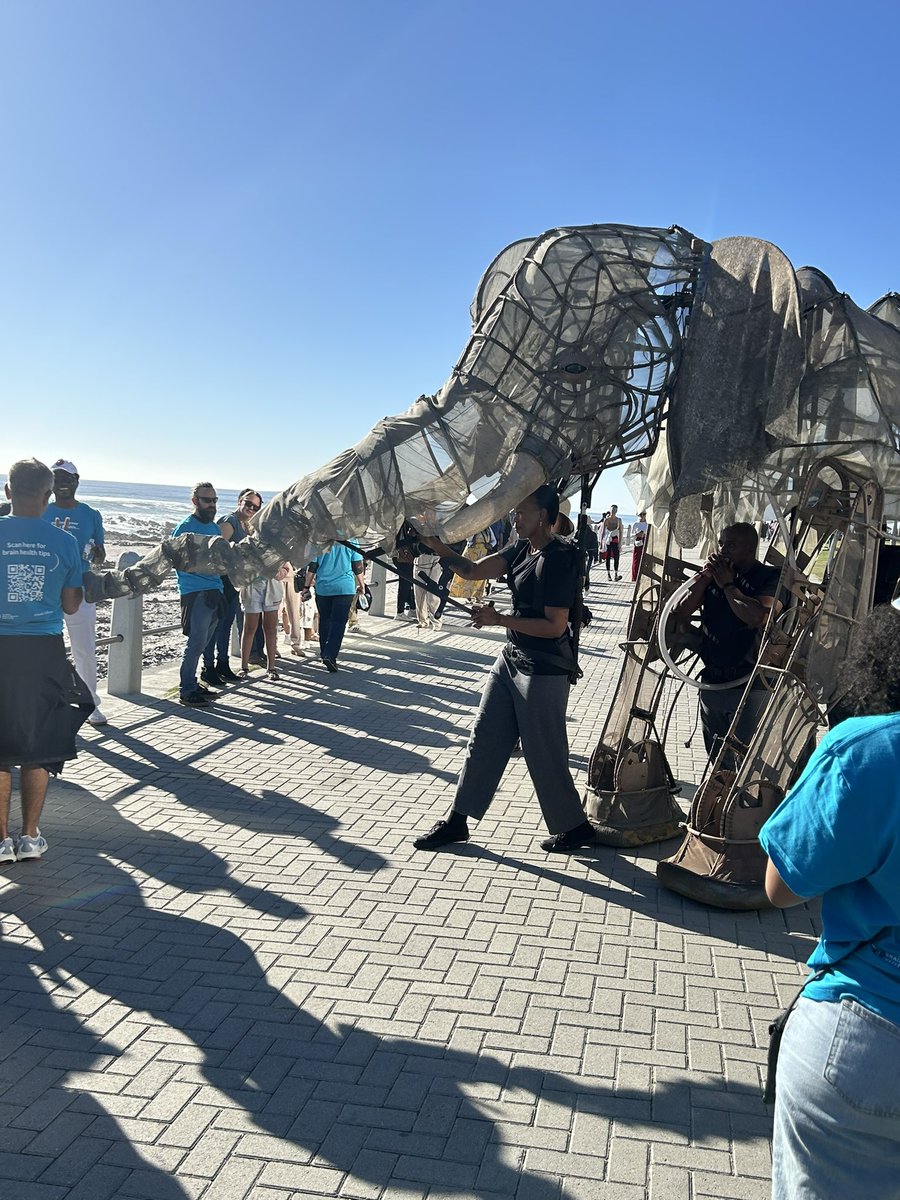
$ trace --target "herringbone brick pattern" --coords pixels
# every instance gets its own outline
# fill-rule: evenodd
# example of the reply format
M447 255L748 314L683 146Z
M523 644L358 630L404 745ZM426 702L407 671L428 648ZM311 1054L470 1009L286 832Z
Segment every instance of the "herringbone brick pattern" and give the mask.
M561 859L539 851L540 819L521 759L514 759L496 802L469 845L433 856L411 850L409 834L441 815L460 759L481 679L497 647L449 622L440 637L392 628L390 636L350 639L339 676L289 662L279 685L258 680L227 692L208 713L187 713L163 697L167 679L157 678L140 704L110 703L113 724L105 734L87 733L79 761L51 789L44 825L52 847L44 862L2 868L4 1033L0 1043L0 1194L4 1200L185 1200L282 1200L311 1196L388 1200L638 1200L761 1199L768 1195L770 1121L759 1099L766 1024L796 980L816 927L809 909L737 915L704 908L657 888L654 863L671 845L626 853L604 848ZM583 772L615 680L625 589L613 587L585 647L586 678L573 694L570 727L575 768ZM699 768L697 750L681 746L674 764L689 785ZM686 706L674 715L672 742L685 742L693 716Z

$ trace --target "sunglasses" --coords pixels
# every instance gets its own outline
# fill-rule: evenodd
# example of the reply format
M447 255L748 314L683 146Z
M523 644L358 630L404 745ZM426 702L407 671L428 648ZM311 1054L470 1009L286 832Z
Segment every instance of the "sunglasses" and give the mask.
M243 507L247 508L254 512L259 510L261 506L260 504L256 504L249 500L243 500L241 503Z

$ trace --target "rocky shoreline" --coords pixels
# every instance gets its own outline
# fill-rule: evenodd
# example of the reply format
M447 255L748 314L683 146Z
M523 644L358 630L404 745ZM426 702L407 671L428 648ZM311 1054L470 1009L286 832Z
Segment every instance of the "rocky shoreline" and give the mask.
M145 594L143 598L143 625L145 630L162 628L172 625L179 626L174 630L166 633L143 638L143 665L145 669L157 667L180 657L184 647L184 638L180 628L180 604L175 575L173 571L157 591ZM97 605L97 640L109 637L112 611L112 601L103 601ZM150 545L120 545L107 543L107 565L114 566L120 554L130 549L141 555L150 549ZM108 646L98 646L97 656L99 680L105 679L108 672Z

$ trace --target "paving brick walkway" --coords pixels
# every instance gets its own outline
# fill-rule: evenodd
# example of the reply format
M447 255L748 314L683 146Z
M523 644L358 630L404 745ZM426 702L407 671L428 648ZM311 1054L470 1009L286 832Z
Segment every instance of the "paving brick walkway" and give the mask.
M5 1200L184 1200L283 1200L320 1196L383 1200L684 1200L768 1197L770 1123L759 1097L766 1024L796 980L817 926L809 908L746 915L709 910L658 888L653 870L660 848L625 853L604 848L561 859L539 851L542 830L522 759L514 760L494 805L469 845L434 856L411 851L409 835L442 813L495 641L448 623L441 636L398 627L346 641L346 670L335 676L289 661L280 684L257 679L227 692L208 713L189 713L165 697L173 672L150 677L140 703L111 701L109 730L85 733L80 759L51 788L43 826L52 848L43 862L0 868L3 1038L0 1042L0 1195ZM613 586L585 645L586 678L573 694L570 726L574 765L582 774L614 685L627 591ZM674 766L689 784L699 769L697 751L683 748L693 717L685 704L673 720Z

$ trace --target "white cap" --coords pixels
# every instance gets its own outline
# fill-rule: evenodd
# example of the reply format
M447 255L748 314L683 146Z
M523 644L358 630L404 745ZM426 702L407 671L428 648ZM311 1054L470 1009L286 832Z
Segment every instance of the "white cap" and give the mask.
M76 467L71 461L60 458L53 463L51 469L54 471L62 471L74 475L78 475L79 473Z

